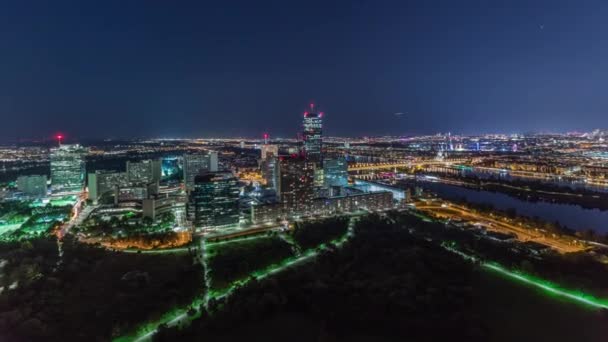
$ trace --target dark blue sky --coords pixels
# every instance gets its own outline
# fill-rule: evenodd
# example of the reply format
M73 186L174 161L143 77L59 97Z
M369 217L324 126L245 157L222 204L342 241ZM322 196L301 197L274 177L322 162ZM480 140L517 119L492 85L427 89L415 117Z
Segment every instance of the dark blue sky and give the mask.
M608 128L608 1L432 1L249 1L23 1L4 1L0 6L0 134L6 139L44 137L61 130L73 137L194 136L259 135L266 130L274 136L294 136L299 128L302 111L310 99L318 102L326 113L326 133L332 135L413 134L451 131L463 133L589 130L595 128ZM398 118L394 112L407 113Z

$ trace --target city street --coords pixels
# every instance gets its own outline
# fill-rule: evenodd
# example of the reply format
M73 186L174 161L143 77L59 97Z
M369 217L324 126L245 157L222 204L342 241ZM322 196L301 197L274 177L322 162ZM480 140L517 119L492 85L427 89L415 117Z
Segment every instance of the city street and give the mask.
M502 233L514 233L520 241L533 241L550 247L561 253L569 253L583 251L587 248L581 244L574 244L565 239L550 236L550 234L545 234L535 231L533 227L525 228L519 225L492 217L480 213L476 213L467 208L451 203L435 201L437 202L417 202L416 207L418 210L444 218L459 219L472 223L478 223L490 231L494 231Z

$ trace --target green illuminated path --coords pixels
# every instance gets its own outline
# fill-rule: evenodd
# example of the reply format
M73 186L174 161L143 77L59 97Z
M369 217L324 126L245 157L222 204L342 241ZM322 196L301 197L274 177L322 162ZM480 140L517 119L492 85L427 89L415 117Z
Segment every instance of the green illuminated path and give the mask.
M582 304L590 308L597 309L608 309L608 300L595 298L588 294L562 288L550 282L533 276L511 271L504 267L496 263L490 262L482 262L480 265L485 269L498 273L518 282L539 288L549 294L556 295L577 303ZM479 262L479 259L473 256L468 255L447 244L442 244L442 247L449 251L459 255L465 259L474 262Z
M248 278L233 282L227 289L219 291L212 291L210 286L211 280L208 276L208 267L205 260L206 249L206 245L211 244L216 245L230 242L225 241L205 243L204 239L201 242L201 255L203 262L203 270L205 273L205 279L207 291L204 297L198 296L187 306L165 313L160 319L155 322L149 322L139 327L134 334L120 337L114 340L114 342L125 342L132 341L139 342L149 340L157 332L160 325L165 324L171 327L181 324L188 324L195 319L199 317L201 313L199 309L201 305L206 306L210 299L221 299L227 297L240 287L246 284L254 278L260 280L294 266L304 263L313 259L322 251L328 249L327 245L332 244L339 248L343 246L348 240L354 236L353 225L356 219L352 218L349 224L347 233L341 237L326 244L322 244L316 249L310 249L298 256L285 259L281 263L272 265L260 270L252 272ZM187 313L191 308L196 310L196 314L191 316ZM252 237L250 239L260 238L258 237Z

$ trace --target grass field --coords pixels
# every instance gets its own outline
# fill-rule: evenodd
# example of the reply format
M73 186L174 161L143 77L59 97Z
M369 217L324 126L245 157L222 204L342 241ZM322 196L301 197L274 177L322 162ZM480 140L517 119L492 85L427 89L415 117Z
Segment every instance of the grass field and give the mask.
M208 243L207 247L206 256L208 259L209 271L211 279L212 288L216 290L222 289L229 286L233 281L240 280L248 277L252 272L276 263L280 262L286 258L293 256L290 245L279 237L275 236L263 236L250 239L244 239L231 242L227 241L216 243Z
M550 295L546 292L531 286L515 282L511 279L493 272L479 271L474 279L474 299L472 304L475 312L479 314L483 323L487 328L490 341L504 342L517 341L547 341L556 342L577 341L602 342L608 340L608 316L602 311L578 304L561 297Z

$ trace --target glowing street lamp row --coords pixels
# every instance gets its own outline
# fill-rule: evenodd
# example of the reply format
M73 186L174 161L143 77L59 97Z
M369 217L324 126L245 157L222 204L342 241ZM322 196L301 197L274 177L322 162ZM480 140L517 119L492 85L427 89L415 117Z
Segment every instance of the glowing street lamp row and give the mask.
M284 259L281 263L270 265L264 269L252 272L249 277L232 282L229 287L221 291L212 291L210 287L209 268L204 264L207 291L204 297L197 296L190 305L184 308L176 309L166 313L158 321L148 323L139 328L135 334L127 336L123 336L113 341L117 342L135 341L136 342L148 340L158 331L158 327L163 324L173 325L184 319L191 321L200 316L201 312L197 309L202 305L206 306L210 299L220 299L228 296L241 286L243 286L253 279L262 279L286 269L292 266L309 260L317 256L320 250L326 250L329 243L335 245L339 248L343 246L355 234L351 226L343 236L328 243L319 245L317 249L310 249L303 252L300 256ZM191 316L187 313L191 307L196 310L196 314ZM233 242L231 241L214 242L208 243L215 245ZM203 240L202 247L205 253L207 244ZM251 237L252 240L263 236ZM247 239L239 239L241 241Z
M512 271L494 262L481 262L481 267L497 272L510 278L541 289L551 294L560 296L579 303L598 309L608 309L608 300L597 299L590 295L580 292L564 289L547 281L533 276ZM454 243L443 243L442 245L445 249L458 255L469 261L476 262L480 262L478 258L474 257L456 249Z

